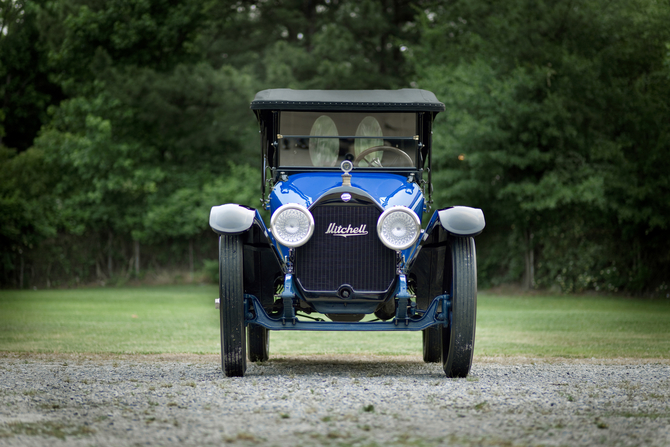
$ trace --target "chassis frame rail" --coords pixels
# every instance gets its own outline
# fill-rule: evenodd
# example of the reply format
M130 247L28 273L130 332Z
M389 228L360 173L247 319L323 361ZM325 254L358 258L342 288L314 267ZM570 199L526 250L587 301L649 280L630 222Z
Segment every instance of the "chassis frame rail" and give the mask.
M266 313L257 297L245 293L245 325L254 324L273 330L333 331L418 331L442 324L445 328L450 325L449 320L451 302L450 295L446 294L435 297L426 311L421 315L416 311L410 316L405 312L406 318L398 318L398 314L392 320L381 322L356 322L310 321L299 320L297 316L274 318Z

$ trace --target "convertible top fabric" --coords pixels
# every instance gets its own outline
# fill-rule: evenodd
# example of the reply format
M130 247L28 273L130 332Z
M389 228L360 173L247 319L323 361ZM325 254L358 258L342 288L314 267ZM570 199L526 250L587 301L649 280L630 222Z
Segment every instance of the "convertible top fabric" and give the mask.
M282 89L270 89L258 92L251 104L251 110L330 111L379 111L384 110L402 112L440 112L445 110L444 104L440 102L432 92L426 90L414 89L386 90L304 90Z

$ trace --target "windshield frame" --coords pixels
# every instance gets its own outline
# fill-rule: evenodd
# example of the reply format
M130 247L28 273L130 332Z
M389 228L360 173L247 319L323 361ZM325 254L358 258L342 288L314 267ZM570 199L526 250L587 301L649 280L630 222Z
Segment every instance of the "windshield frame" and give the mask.
M295 173L324 172L342 172L339 167L279 167L278 146L279 115L281 111L344 112L413 112L417 114L417 132L419 136L419 149L415 167L409 168L393 167L381 168L356 167L355 171L369 171L378 174L390 174L403 175L422 185L429 207L432 202L432 171L432 128L436 115L445 111L445 105L439 101L433 93L425 90L413 89L387 90L312 90L304 91L288 89L271 89L258 92L250 105L260 127L260 152L259 157L261 172L260 184L261 200L265 207L269 206L267 192L279 181Z
M419 133L419 114L414 112L376 111L363 112L321 111L278 111L276 132L274 144L277 157L275 165L280 169L329 170L329 168L338 168L344 160L355 161L355 170L368 167L374 170L385 170L391 168L398 168L402 170L415 170L422 165L420 149L422 146ZM368 151L376 147L380 147L379 151ZM368 153L361 158L364 152Z

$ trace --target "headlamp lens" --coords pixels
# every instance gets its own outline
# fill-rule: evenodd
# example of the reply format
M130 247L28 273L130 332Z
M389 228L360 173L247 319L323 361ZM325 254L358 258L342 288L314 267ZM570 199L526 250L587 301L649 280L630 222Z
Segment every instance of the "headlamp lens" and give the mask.
M379 236L384 245L394 250L403 250L415 243L420 233L421 225L417 215L407 207L401 206L396 206L385 211L379 218L377 227Z
M314 221L310 212L304 206L296 204L288 204L282 206L276 210L271 219L271 224L272 232L277 241L283 245L291 248L300 246L306 243L311 236L314 230Z

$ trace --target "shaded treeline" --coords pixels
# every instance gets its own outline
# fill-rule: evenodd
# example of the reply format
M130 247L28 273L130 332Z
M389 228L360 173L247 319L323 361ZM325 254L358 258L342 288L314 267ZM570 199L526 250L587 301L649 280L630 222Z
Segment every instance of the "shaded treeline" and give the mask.
M41 287L123 279L167 269L200 270L205 262L216 258L216 239L207 226L210 206L227 202L259 204L260 161L257 125L247 105L257 90L276 87L342 89L421 87L433 90L448 108L436 121L434 140L435 207L465 204L483 208L489 225L478 241L480 285L522 282L529 287L556 287L565 291L600 290L667 295L670 276L670 4L669 0L441 1L392 2L387 0L244 1L92 0L0 0L0 245L0 281L3 287Z

